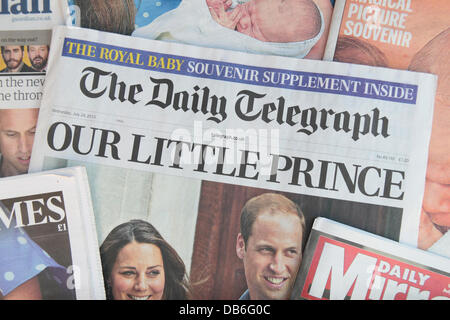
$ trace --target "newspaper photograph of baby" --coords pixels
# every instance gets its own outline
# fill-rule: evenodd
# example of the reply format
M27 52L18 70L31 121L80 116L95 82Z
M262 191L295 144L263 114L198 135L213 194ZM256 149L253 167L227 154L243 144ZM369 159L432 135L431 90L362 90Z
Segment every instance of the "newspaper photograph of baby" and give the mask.
M38 108L33 108L29 109L0 109L0 177L5 177L28 173L28 171L37 122L39 110Z
M189 0L160 2L155 4L129 0L97 1L93 3L84 1L70 0L69 4L73 10L73 24L82 27L130 35L138 37L198 45L206 47L228 49L255 53L280 55L300 58L321 59L325 48L334 2L329 0L274 1L264 0Z

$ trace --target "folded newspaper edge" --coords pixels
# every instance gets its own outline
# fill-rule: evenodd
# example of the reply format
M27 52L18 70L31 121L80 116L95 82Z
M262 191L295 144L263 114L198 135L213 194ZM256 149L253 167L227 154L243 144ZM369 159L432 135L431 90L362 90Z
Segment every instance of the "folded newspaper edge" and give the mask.
M67 232L69 243L62 254L71 256L72 265L63 266L67 278L63 282L59 276L60 286L74 290L76 299L83 300L100 300L105 299L105 293L99 252L97 245L97 237L91 196L85 167L68 167L64 168L10 177L0 179L0 199L12 198L25 199L33 199L33 195L37 200L23 200L27 205L27 210L19 209L22 202L14 204L9 219L2 214L2 222L3 236L8 240L8 232L20 232L24 235L23 231L37 226L50 225L54 226L54 234L37 233L37 239L41 240L47 237L47 248L40 249L48 252L60 243L51 239L55 234ZM30 252L30 259L24 262L27 266L21 266L19 261L12 261L12 265L18 268L31 269L28 265L32 260ZM48 193L56 193L60 195L57 199L60 203L51 198L44 202L43 197ZM41 203L45 206L36 210L36 203ZM57 263L54 268L62 268ZM51 299L61 299L57 295ZM27 236L28 242L34 243ZM35 268L40 271L45 267ZM48 258L52 259L49 254L45 253ZM47 265L41 262L40 266ZM25 277L31 277L29 273Z
M334 53L335 53L336 45L337 40L340 29L340 24L342 19L342 15L345 7L346 0L336 0L333 10L330 25L330 30L328 36L327 41L324 52L323 60L328 61L333 61Z

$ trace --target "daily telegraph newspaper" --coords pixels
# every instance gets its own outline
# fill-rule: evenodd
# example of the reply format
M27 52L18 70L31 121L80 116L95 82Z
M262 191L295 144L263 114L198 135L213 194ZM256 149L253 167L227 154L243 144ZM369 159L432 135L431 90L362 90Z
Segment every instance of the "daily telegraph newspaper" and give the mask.
M187 293L183 275L189 276L193 296L199 299L263 298L272 299L285 297L294 280L303 243L302 236L307 236L315 217L322 216L398 241L416 245L436 80L433 75L331 62L248 54L143 39L79 28L56 27L53 34L51 68L47 76L30 167L30 172L66 166L81 165L86 166L91 186L108 297L118 299L183 298ZM169 279L179 277L177 294L161 296L161 282L154 294L124 293L112 285L117 274L115 257L133 249L111 252L112 244L136 226L143 234L161 237L176 267L168 267L167 272L180 271ZM262 290L253 291L252 283L262 277L252 259L261 254L268 259L279 246L290 258L289 267L276 271L261 284ZM260 222L261 232L245 233L252 219L240 219L244 207L272 208L276 219L271 216ZM257 240L253 235L264 238L276 224L275 232L268 245L253 251L247 248ZM280 211L287 212L287 223L278 224ZM156 262L148 262L150 266L160 265L161 255L155 254ZM278 243L277 235L287 240ZM305 226L300 225L304 215Z
M284 1L262 0L181 0L160 1L120 0L99 0L93 1L69 0L72 16L72 25L99 30L132 35L138 37L196 45L206 47L234 50L252 53L265 54L314 59L322 59L328 35L334 1L326 0L290 0Z
M353 228L325 218L317 218L314 223L292 295L291 299L327 300L450 300L450 266L449 259Z
M105 299L99 252L96 248L97 238L88 182L85 169L81 167L73 167L38 173L0 179L0 275L0 299L18 299L22 300L37 299L67 300L78 299Z
M67 24L68 10L66 1L48 0L38 0L34 1L26 0L21 1L1 0L0 15L0 47L1 51L0 64L0 108L30 108L39 107L42 96L42 89L47 67L51 36L51 30L53 26Z
M355 0L351 1L339 0L336 4L324 59L345 62L431 73L438 76L438 84L435 104L433 126L429 154L419 240L419 247L450 257L450 234L448 230L450 226L449 196L450 176L450 147L448 138L450 134L450 63L450 2L446 0L423 1L419 0L397 1Z

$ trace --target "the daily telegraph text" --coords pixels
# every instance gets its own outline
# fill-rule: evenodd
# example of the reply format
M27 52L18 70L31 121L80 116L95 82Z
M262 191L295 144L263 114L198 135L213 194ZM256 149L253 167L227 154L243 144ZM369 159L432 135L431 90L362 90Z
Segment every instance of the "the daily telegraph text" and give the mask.
M202 113L209 122L222 123L227 117L228 108L232 108L239 119L248 122L260 120L266 123L278 126L288 126L296 128L299 133L310 135L319 130L341 131L348 133L353 140L357 141L361 135L371 134L376 137L385 138L389 137L389 121L387 117L381 115L379 108L373 108L370 113L361 114L357 112L352 114L348 111L337 112L331 107L317 108L299 105L297 101L289 102L285 97L280 96L274 101L267 101L267 95L264 91L240 90L233 97L218 96L207 86L194 85L190 91L178 90L170 79L149 77L149 83L143 84L139 83L128 84L121 80L117 74L93 67L87 67L83 71L80 81L80 90L83 95L93 99L100 98L128 102L132 104L142 103L149 107L158 107L164 109L168 107L174 111L183 112ZM152 98L148 101L143 101L142 97L147 89L151 94Z

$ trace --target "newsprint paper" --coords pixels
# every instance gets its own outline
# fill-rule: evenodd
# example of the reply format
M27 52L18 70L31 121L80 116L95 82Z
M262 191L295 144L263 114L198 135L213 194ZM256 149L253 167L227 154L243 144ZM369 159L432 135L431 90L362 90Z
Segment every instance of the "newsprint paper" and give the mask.
M292 294L292 299L331 300L341 300L345 299L358 300L450 300L450 266L449 259L423 250L404 245L394 241L347 226L325 218L316 218L305 251L302 264Z
M245 204L262 201L270 206L282 196L301 209L306 221L306 230L288 233L298 242L292 250L292 259L300 254L303 236L307 235L315 217L322 216L398 241L416 245L417 236L436 79L433 75L328 62L249 54L141 39L80 28L56 27L53 34L50 72L46 81L30 168L31 172L59 167L79 165L86 166L92 190L105 281L110 299L122 297L112 285L115 261L109 258L109 249L122 230L144 221L156 229L184 263L186 273L190 278L194 297L201 299L238 299L245 292L251 275L240 231L240 213ZM292 287L293 274L267 279L267 284L279 292ZM123 298L156 298L160 296L130 294ZM296 221L282 225L298 226ZM295 263L289 270L297 270Z
M64 1L52 0L24 0L20 1L6 0L0 0L0 47L1 51L0 60L0 109L29 108L39 108L42 95L42 90L48 63L51 37L51 30L53 26L65 24L68 16L68 6Z
M96 248L97 238L88 182L85 167L73 167L26 175L22 175L0 179L0 300L5 299L27 300L32 299L70 300L75 299L105 299L99 252Z
M431 73L439 76L435 100L433 125L429 148L428 165L421 217L421 223L418 244L419 248L450 257L450 211L449 207L450 163L450 147L448 138L450 134L450 19L450 1L444 0L423 1L419 0L398 1L352 0L338 0L333 13L332 26L328 40L324 59L343 62L410 70L411 71Z

